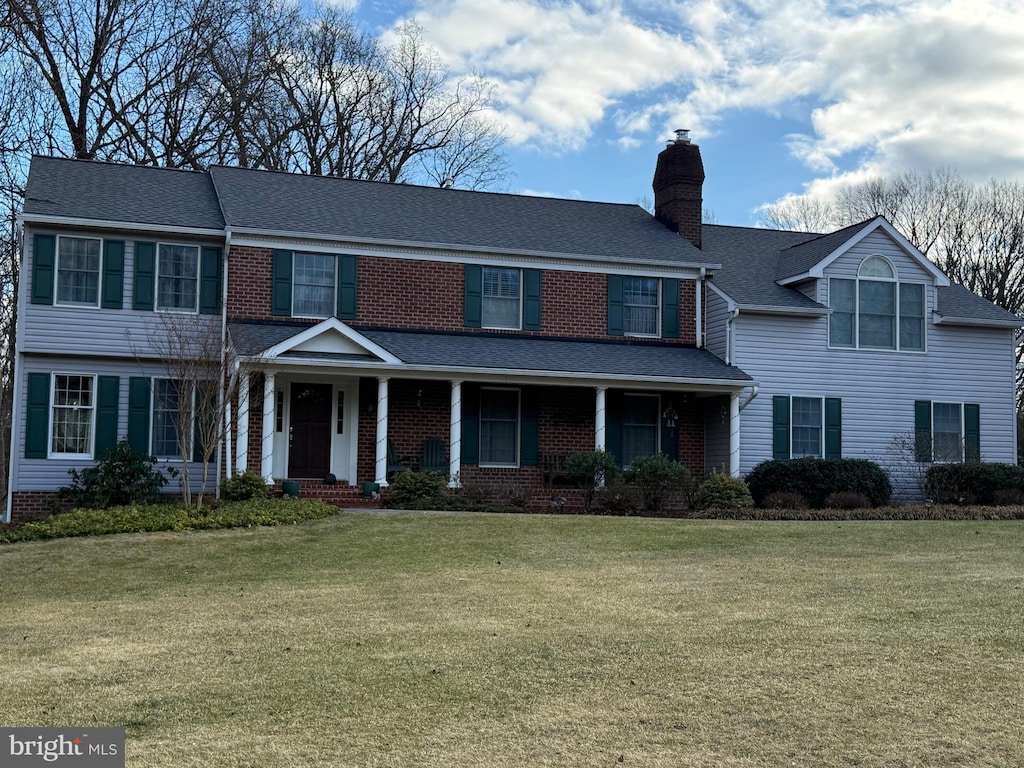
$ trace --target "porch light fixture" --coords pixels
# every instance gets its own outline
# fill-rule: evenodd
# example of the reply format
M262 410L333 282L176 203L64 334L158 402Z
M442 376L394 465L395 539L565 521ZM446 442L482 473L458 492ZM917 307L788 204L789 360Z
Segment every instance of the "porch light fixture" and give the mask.
M675 428L677 425L678 413L671 402L670 402L663 412L662 417L665 428Z

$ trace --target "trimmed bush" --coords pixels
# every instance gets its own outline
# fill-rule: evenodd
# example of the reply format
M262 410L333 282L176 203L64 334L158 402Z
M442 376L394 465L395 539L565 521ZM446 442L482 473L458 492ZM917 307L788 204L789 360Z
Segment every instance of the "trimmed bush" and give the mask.
M848 510L866 508L872 506L868 498L862 494L845 491L835 492L828 495L825 500L825 507L828 509L839 509Z
M221 485L221 498L226 501L239 501L253 499L266 498L268 494L268 487L263 477L258 473L248 468L243 472L225 480Z
M307 499L252 499L247 501L219 503L199 510L181 505L120 506L101 510L79 509L15 527L0 528L0 542L12 542L132 532L175 531L292 524L307 520L325 518L337 513L336 508L322 501Z
M662 454L657 455L635 459L623 475L626 482L636 486L640 493L643 506L645 512L657 514L663 512L668 498L677 493L692 494L693 478L686 467Z
M452 509L453 500L448 493L446 477L439 473L418 473L410 471L400 471L394 478L389 487L388 506L396 509L441 510Z
M995 503L997 492L1024 491L1024 468L1014 464L996 463L970 462L961 464L935 464L928 469L925 480L925 494L935 502L965 505ZM1007 494L1001 494L1002 499Z
M635 487L626 483L620 478L616 478L608 483L606 487L597 496L593 510L599 514L626 516L635 515L641 507L641 498L639 490Z
M566 472L569 478L582 492L584 510L589 513L592 509L595 496L598 490L616 477L619 471L614 455L604 449L595 451L572 454L568 459Z
M713 470L711 475L700 487L697 493L696 502L697 508L704 510L742 509L753 507L753 499L747 485L741 480Z
M104 509L116 506L153 503L159 500L161 490L170 478L178 475L178 471L168 466L166 473L156 467L156 458L134 450L126 440L121 440L96 464L82 470L70 469L71 485L59 488L59 495L76 507L95 509Z
M886 472L876 463L861 459L836 459L801 458L790 460L768 460L754 467L746 479L755 503L762 508L769 494L780 492L801 494L811 508L822 508L829 493L848 492L861 494L867 498L871 506L881 506L889 503L892 493L892 487Z
M763 506L769 509L792 510L807 509L807 504L806 500L800 493L784 492L777 491L769 494L765 497Z

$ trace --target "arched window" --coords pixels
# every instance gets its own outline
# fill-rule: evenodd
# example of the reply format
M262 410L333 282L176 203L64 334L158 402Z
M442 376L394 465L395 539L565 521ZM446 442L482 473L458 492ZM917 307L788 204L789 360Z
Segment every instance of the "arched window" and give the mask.
M831 278L829 282L830 304L832 311L829 322L829 345L835 347L844 347L917 351L924 351L925 329L924 317L925 297L924 284L899 282L897 272L893 264L882 255L871 255L864 259L859 268L856 279Z

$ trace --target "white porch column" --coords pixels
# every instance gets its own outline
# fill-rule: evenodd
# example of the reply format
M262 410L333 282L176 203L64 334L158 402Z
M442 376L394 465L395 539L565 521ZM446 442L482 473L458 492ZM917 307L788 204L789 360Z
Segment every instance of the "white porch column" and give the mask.
M247 468L247 457L248 453L250 420L249 419L250 397L250 388L251 380L248 374L243 373L239 385L237 420L237 427L238 431L236 445L235 466L238 473L243 473Z
M387 454L388 432L388 377L378 377L378 384L377 415L375 454L375 481L382 488L387 487Z
M606 450L606 387L596 387L596 394L595 421L595 450Z
M267 483L273 483L273 443L275 420L275 373L271 371L266 371L264 381L262 434L261 453L261 473Z
M462 414L461 381L453 380L451 386L450 427L449 462L449 488L461 488L461 428Z
M739 477L740 469L740 421L739 398L738 394L730 394L729 415L729 447L730 451L729 466L729 474L733 477Z

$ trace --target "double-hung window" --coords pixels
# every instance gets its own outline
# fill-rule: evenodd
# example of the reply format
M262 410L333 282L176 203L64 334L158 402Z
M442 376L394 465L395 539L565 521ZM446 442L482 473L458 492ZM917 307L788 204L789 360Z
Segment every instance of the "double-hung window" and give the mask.
M481 324L483 328L508 329L521 329L522 286L521 270L513 268L482 267Z
M659 399L657 395L635 394L623 394L622 409L622 466L630 466L635 459L656 455L659 450Z
M793 397L791 403L791 417L792 433L791 454L792 458L809 457L822 457L823 410L821 398Z
M519 390L515 389L489 388L480 388L480 466L517 466L519 462L520 407Z
M57 240L56 281L56 303L60 305L81 306L99 306L100 298L101 239L59 236Z
M831 313L829 320L829 345L833 347L919 351L925 350L925 285L918 283L899 282L894 266L882 256L869 256L862 262L856 279L832 278L828 281Z
M932 430L933 460L939 462L963 462L963 410L960 403L946 403L934 402L932 406Z
M171 459L180 458L182 454L181 448L191 446L192 404L181 382L175 380L158 378L153 380L152 419L152 454L158 458ZM179 435L184 439L179 445Z
M772 399L772 455L775 460L785 460L810 457L829 458L842 458L842 402L840 398L809 396L774 395Z
M951 463L981 460L981 433L980 406L976 403L940 402L923 400L914 402L915 438L915 457L917 461Z
M623 281L623 331L625 335L653 337L659 336L659 278L625 277Z
M336 278L337 258L330 254L295 253L293 265L293 316L308 318L325 318L335 314L336 296Z
M77 375L55 374L53 380L50 450L50 454L65 457L90 458L93 450L93 439L95 419L95 377L90 375Z
M198 311L199 248L195 246L160 244L158 248L157 265L157 309L169 311L194 312Z

